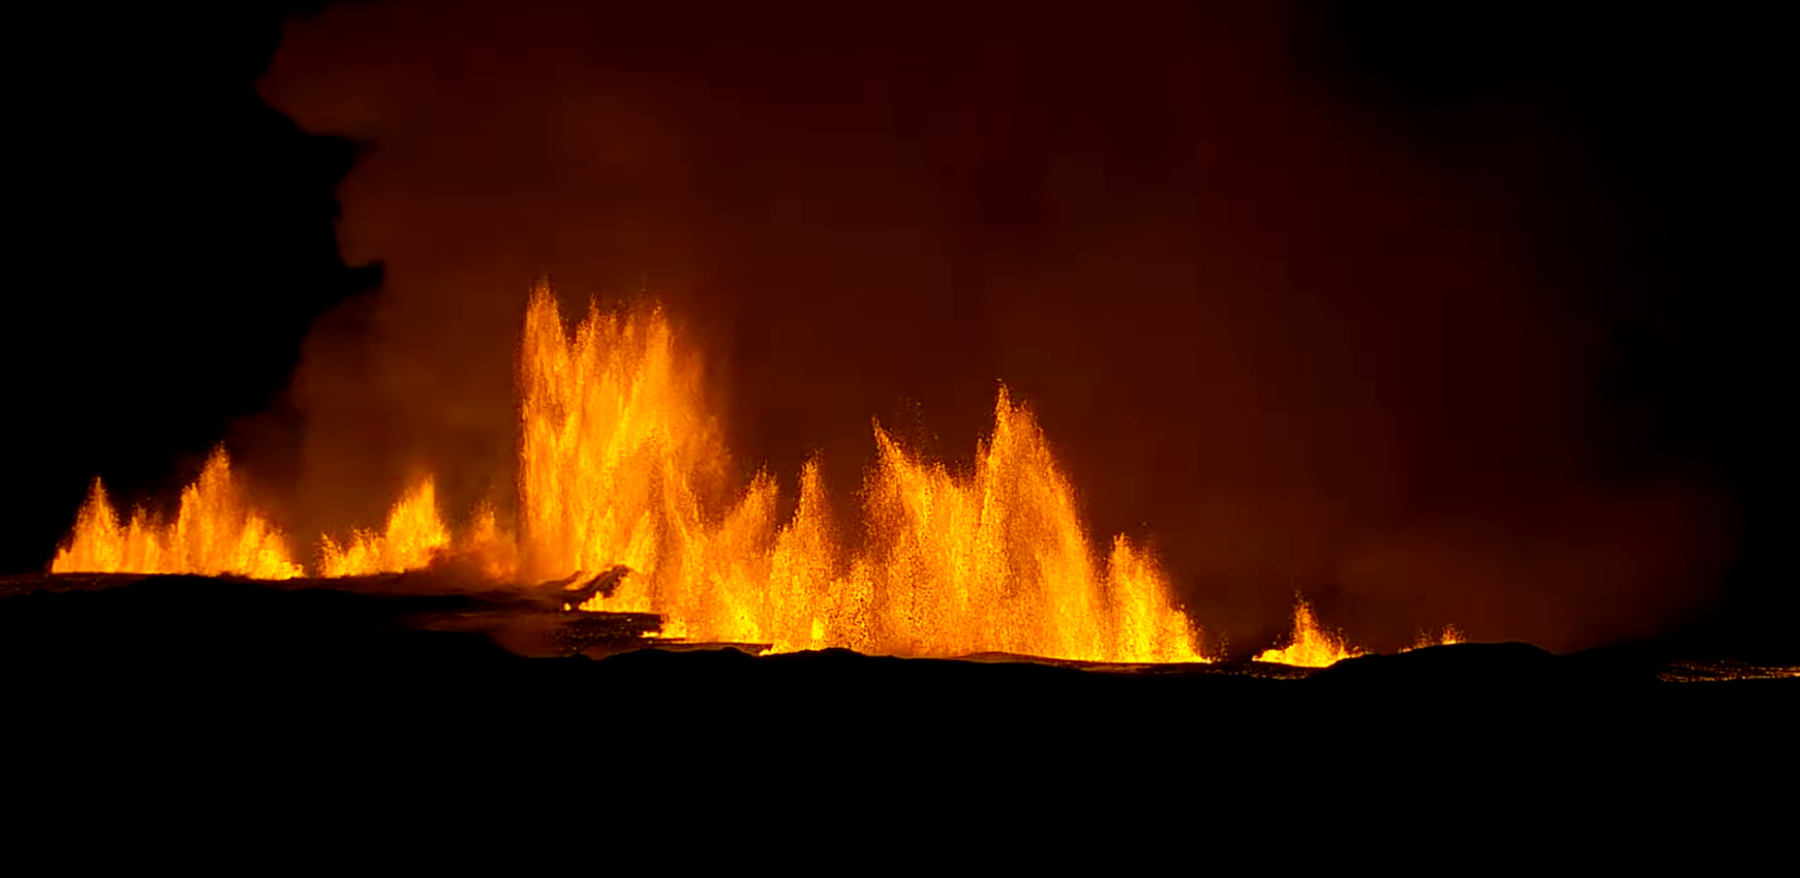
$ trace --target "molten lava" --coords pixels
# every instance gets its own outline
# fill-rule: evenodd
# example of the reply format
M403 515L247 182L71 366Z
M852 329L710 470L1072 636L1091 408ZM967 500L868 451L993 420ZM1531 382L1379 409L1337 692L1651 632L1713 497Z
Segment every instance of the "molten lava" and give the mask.
M78 514L68 545L60 549L51 563L51 572L113 572L216 575L233 575L269 579L286 579L303 575L302 568L291 560L285 538L261 513L251 507L240 484L233 476L228 455L222 447L212 453L197 480L182 491L175 521L160 524L139 508L124 525L97 478Z
M1433 646L1459 644L1466 641L1465 635L1454 625L1446 625L1438 635L1433 635L1427 631L1422 632L1412 645L1402 650L1404 652Z
M1347 643L1344 639L1321 628L1310 605L1302 599L1296 603L1289 645L1283 648L1266 650L1256 656L1255 661L1285 664L1302 667L1323 668L1343 659L1364 655L1364 651Z
M522 573L539 581L622 564L650 576L683 557L665 547L699 527L699 482L721 479L725 452L718 432L701 403L699 367L679 350L665 315L657 308L641 314L609 315L593 307L570 339L549 288L540 286L531 298L526 317L519 372L521 407L519 524L527 538L521 547ZM648 596L639 590L637 610L648 610Z
M385 530L380 533L361 531L354 532L348 545L341 546L328 536L322 537L320 547L320 574L326 577L342 577L406 571L427 566L435 554L448 548L451 542L450 534L439 515L434 479L427 477L414 486L390 511Z
M585 610L654 612L665 617L664 636L768 645L774 652L842 646L865 652L917 655L1000 653L1115 662L1202 661L1193 624L1175 603L1167 579L1150 553L1120 535L1103 560L1088 539L1074 494L1035 418L1000 389L991 435L977 444L974 469L964 476L913 455L875 424L876 463L866 475L858 533L837 533L817 459L802 467L796 509L786 522L777 521L778 482L763 472L728 503L729 456L704 400L701 370L658 307L608 314L593 304L571 335L547 286L539 285L528 304L518 370L520 423L517 534L502 528L491 506L475 510L467 532L454 539L439 513L434 480L424 478L394 505L383 531L355 531L347 544L321 538L319 573L334 577L417 569L446 554L467 560L495 581L566 582ZM279 535L236 493L222 449L184 498L176 524L156 529L139 513L123 528L98 484L53 570L226 573L271 577L300 576Z
M1133 662L1199 660L1189 621L1172 602L1167 580L1150 557L1123 537L1116 537L1103 567L1096 558L1079 517L1074 491L1054 461L1047 439L1027 409L1013 405L1003 388L996 403L992 437L977 446L975 472L965 479L952 476L941 463L924 462L908 454L877 425L878 461L863 490L870 547L857 565L872 571L878 597L872 608L880 627L882 650L914 654L1019 653L1078 659Z
M582 610L659 612L692 638L771 644L774 651L845 647L867 652L932 655L1002 652L1074 659L1139 662L1200 660L1191 623L1172 600L1165 576L1143 550L1118 537L1102 569L1081 526L1074 495L1034 418L1000 391L992 438L979 445L974 475L955 478L941 464L916 460L876 425L878 459L864 486L863 546L852 552L834 531L816 460L802 469L797 510L785 525L776 521L778 489L773 477L760 473L724 514L712 519L703 512L728 462L716 427L701 403L699 366L680 351L661 311L614 317L592 308L570 338L548 288L539 287L530 301L521 359L521 560L526 573L541 580L624 565L632 571L614 594L590 598Z

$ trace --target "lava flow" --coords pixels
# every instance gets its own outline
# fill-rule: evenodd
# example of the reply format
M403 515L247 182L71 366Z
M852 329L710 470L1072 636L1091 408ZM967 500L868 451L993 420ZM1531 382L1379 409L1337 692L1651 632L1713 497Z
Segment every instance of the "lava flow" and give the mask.
M97 478L80 510L68 544L58 551L50 566L52 573L75 572L187 573L285 579L303 575L302 567L291 560L286 539L263 515L251 507L240 484L233 476L227 452L221 447L212 452L196 482L183 490L174 522L157 522L140 507L124 525Z

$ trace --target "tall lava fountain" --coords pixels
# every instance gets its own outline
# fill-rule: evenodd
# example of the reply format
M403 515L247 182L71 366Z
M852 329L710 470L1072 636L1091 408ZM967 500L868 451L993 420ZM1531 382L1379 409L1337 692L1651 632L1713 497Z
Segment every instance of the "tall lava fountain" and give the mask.
M1097 561L1081 522L1074 495L1033 416L1000 391L992 436L978 447L973 475L957 478L944 465L916 458L876 424L877 463L865 478L862 545L853 549L834 531L817 460L803 467L797 511L785 524L776 519L778 487L771 475L759 474L723 515L709 519L703 499L725 470L725 453L714 421L703 412L700 366L681 350L662 311L612 315L592 308L570 336L547 286L530 298L521 353L520 547L524 575L542 579L624 565L633 572L614 594L593 597L583 609L657 612L695 639L774 644L776 651L831 647L921 656L1000 652L1107 661L1198 660L1191 623L1172 602L1166 578L1144 550L1119 537L1104 566Z

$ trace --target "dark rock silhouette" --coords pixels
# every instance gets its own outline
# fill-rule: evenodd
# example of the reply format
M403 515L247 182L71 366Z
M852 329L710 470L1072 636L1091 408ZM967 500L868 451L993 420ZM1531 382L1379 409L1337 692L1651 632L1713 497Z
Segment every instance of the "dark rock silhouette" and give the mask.
M872 808L966 805L1020 815L1051 809L1183 814L1187 808L1353 818L1361 796L1386 789L1410 802L1483 790L1496 805L1580 784L1585 809L1599 801L1651 803L1722 797L1760 781L1800 680L1660 684L1615 657L1554 656L1523 644L1462 645L1346 662L1301 680L1256 676L1249 665L1087 670L1062 664L872 657L838 649L757 658L735 647L646 648L605 657L524 658L482 633L498 620L595 627L583 632L610 650L654 628L655 617L565 615L519 595L356 593L308 583L277 585L176 576L41 578L0 587L0 667L5 669L1 734L14 762L52 774L56 784L109 783L151 772L160 786L237 776L271 793L333 777L341 792L399 784L410 790L486 782L482 802L515 796L692 800L697 796L866 799ZM543 646L544 655L568 655L564 642Z
M1458 692L1485 693L1536 687L1645 685L1655 679L1643 669L1606 662L1561 659L1533 645L1521 643L1472 643L1429 647L1392 655L1367 655L1341 661L1312 675L1310 684L1317 687L1375 686L1408 689L1422 694Z

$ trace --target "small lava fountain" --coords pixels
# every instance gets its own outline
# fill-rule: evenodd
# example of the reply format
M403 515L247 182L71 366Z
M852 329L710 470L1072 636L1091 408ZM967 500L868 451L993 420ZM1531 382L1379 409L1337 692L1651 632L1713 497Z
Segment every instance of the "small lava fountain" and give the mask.
M205 575L233 575L266 579L287 579L304 575L303 568L292 560L285 536L250 504L240 482L233 476L229 455L222 446L212 453L195 482L183 490L174 521L157 521L140 507L123 523L99 479L94 480L66 545L58 551L50 566L51 572L156 573L189 573Z

